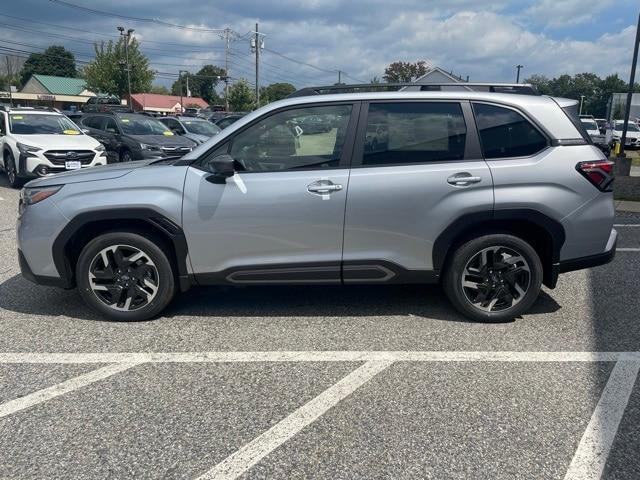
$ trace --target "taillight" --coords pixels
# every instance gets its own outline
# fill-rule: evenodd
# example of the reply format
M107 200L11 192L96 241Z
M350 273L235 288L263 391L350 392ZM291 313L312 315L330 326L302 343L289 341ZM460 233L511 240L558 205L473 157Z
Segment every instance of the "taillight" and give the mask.
M581 162L576 165L576 170L588 180L597 188L601 191L613 191L614 171L613 173L614 162L607 160L598 160L596 161L591 161Z

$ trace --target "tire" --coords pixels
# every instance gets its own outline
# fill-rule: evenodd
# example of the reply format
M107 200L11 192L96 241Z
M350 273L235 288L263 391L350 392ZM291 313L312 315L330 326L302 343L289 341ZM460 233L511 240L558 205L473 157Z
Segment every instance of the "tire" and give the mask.
M133 161L133 156L130 150L126 149L124 149L120 151L119 157L119 161L122 162L128 162Z
M20 178L16 167L15 160L11 152L7 152L5 155L5 172L7 176L9 184L12 188L20 188L23 184L23 180Z
M443 287L447 296L455 308L469 319L485 322L501 322L510 321L527 311L536 300L540 292L543 274L542 264L538 255L531 245L520 238L507 234L491 234L468 241L456 249L447 265L443 279Z
M79 292L84 301L104 318L117 321L141 321L155 317L171 302L176 290L174 273L168 255L160 246L163 242L155 242L148 238L137 233L121 232L111 232L99 236L88 243L81 252L76 267L76 277Z

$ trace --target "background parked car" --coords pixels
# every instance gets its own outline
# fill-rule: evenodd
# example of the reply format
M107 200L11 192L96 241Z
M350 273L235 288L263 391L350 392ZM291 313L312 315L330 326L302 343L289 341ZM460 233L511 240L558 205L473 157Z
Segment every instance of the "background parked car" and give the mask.
M110 95L99 95L90 98L81 108L82 112L86 113L91 112L123 111L130 111L129 107L124 104L123 106L119 97Z
M633 122L629 120L627 131L625 146L627 148L640 148L640 128ZM621 141L624 120L615 120L614 123L613 136L614 140Z
M219 119L214 122L220 129L223 129L234 123L238 120L244 116L244 114L229 114Z
M0 110L0 164L5 172L12 187L17 187L27 180L69 170L79 169L107 163L105 148L95 139L84 134L77 125L65 116L51 109L16 108Z
M219 133L221 130L218 126L206 120L197 117L181 116L174 117L163 117L158 120L168 127L174 134L183 136L199 144L203 143L213 136Z
M194 141L175 134L159 121L151 117L134 113L105 112L107 113L89 114L83 116L80 122L87 133L97 139L120 161L127 161L151 158L161 158L167 156L181 156L191 151L195 145Z

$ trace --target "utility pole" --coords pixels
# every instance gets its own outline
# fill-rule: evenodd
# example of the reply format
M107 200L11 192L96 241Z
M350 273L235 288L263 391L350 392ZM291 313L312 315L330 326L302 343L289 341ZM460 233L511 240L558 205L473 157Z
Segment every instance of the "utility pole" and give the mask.
M229 94L229 54L230 34L230 30L228 27L224 29L225 51L225 108L228 113L229 109L229 102L228 98Z
M337 71L338 75L338 84L341 84L341 72L342 74L341 70L339 70Z
M583 102L585 97L584 95L581 95L580 98L579 115L583 114L582 113L583 106Z
M260 50L264 48L264 42L260 36L264 34L259 33L259 26L256 22L255 28L254 37L251 42L251 48L255 53L255 88L256 106L259 107L260 103L259 76L259 66Z
M185 70L179 70L179 78L180 98L180 115L182 115L184 110L183 105L183 90L182 73L186 73L188 74L189 72ZM188 75L187 77L187 83L188 81Z
M517 70L517 74L516 83L519 83L520 75L520 71L523 67L524 66L519 64L517 65L516 66Z
M129 99L128 97L129 108L131 109L132 100L131 97L131 89L130 72L130 68L128 56L128 48L129 42L131 35L134 31L134 29L128 29L126 33L124 31L124 27L119 26L117 28L124 40L125 52L126 71L127 75L128 93Z
M12 69L10 65L10 62L8 54L5 58L7 66L7 70L9 82L9 92L10 106L13 107L12 91L12 87L11 83L13 75L12 74Z
M638 51L640 43L640 14L639 14L633 55L629 85L626 102L625 114L620 148L619 157L625 157L625 147L630 111L635 80L636 66L638 59ZM625 172L620 172L628 177L630 170L630 162L629 163L628 167L629 171ZM628 168L625 164L625 170Z

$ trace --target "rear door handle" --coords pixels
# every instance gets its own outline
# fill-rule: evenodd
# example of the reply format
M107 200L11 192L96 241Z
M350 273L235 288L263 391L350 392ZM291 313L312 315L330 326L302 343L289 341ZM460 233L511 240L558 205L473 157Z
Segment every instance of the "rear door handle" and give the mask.
M333 192L342 190L343 186L340 184L335 184L329 180L319 180L312 183L307 186L307 190L311 193L322 195L326 195Z
M447 178L447 182L452 185L457 186L468 186L477 183L481 182L482 177L478 176L473 176L467 172L461 172L463 173L458 173Z

